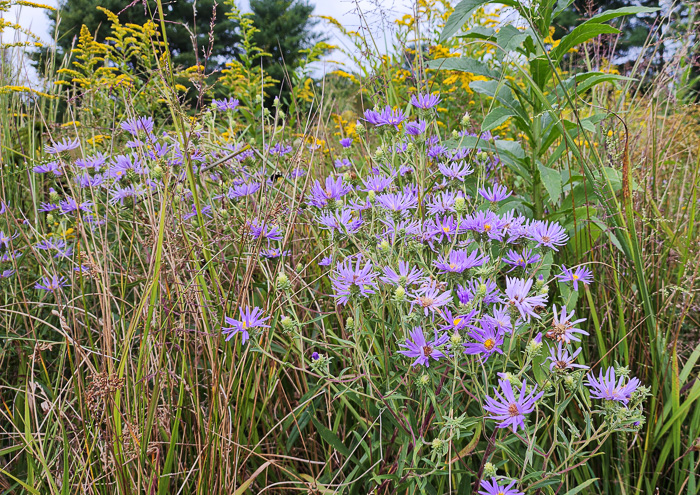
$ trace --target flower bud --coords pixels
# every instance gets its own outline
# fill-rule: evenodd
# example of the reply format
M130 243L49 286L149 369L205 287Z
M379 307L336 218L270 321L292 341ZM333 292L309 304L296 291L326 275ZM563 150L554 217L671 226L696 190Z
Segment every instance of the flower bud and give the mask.
M278 95L277 97L276 95L273 101L273 106L278 107L281 105Z
M356 133L360 136L362 136L365 134L366 130L365 126L359 121L357 121L355 128Z
M50 188L49 193L49 198L51 202L56 203L59 201L60 197L59 195L54 188Z
M385 239L379 243L378 248L383 251L385 251L389 250L391 246L390 246L389 242Z
M406 292L404 288L400 286L399 286L395 289L394 294L394 300L398 302L402 302L405 301L406 296Z
M298 273L303 271L304 267L302 263L298 263L295 268L295 269Z
M424 374L420 376L418 380L418 384L421 386L428 386L430 383L430 376L426 374Z
M482 151L479 155L479 159L482 161L487 161L489 157L488 153Z
M452 138L457 139L459 136L459 134L457 130L453 130L452 133Z
M157 180L159 180L163 178L164 173L163 169L160 165L156 165L152 170L152 177Z
M542 333L540 332L527 344L526 351L531 357L535 357L540 353L542 346Z
M466 202L464 197L460 196L459 196L455 198L454 205L455 210L459 213L464 213L466 210Z
M486 462L484 465L483 472L483 478L486 479L495 477L497 474L497 469L495 465L490 462Z
M287 275L283 272L279 272L277 276L276 282L276 286L278 290L285 290L289 289L290 285L290 281Z
M451 345L452 344L456 346L462 343L462 338L460 334L456 331L455 331L450 338Z
M407 145L406 151L409 153L411 153L415 151L415 147L413 143L414 142L409 142Z
M383 157L384 153L384 151L382 147L380 146L376 149L375 153L375 157L379 160Z
M288 332L292 330L294 328L295 324L294 320L288 316L284 316L280 321L280 323L284 331Z
M470 120L470 116L469 112L465 112L465 113L461 119L460 124L464 127L465 127L469 124Z
M352 317L348 317L346 320L346 328L349 330L353 330L354 328L355 323L353 318Z
M376 198L376 192L372 190L370 190L367 195L367 199L371 202L374 202Z

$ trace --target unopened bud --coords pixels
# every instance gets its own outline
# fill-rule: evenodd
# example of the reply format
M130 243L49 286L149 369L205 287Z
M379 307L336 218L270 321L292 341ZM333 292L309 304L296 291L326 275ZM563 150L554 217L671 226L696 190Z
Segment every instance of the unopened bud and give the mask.
M490 462L486 462L484 465L483 472L483 478L486 479L492 478L496 476L497 474L497 469L495 465Z

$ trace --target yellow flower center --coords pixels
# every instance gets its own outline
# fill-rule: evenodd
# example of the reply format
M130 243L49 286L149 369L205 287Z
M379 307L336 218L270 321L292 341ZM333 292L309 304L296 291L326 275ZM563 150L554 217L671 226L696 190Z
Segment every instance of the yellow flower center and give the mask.
M446 233L450 231L450 230L449 226L444 226L443 229L444 232Z
M579 278L579 276L575 274L572 275L573 280L578 280Z
M455 326L459 325L459 324L462 320L462 318L455 318L453 322L454 327Z
M488 230L489 232L492 228L490 224L485 224L484 226L484 230L488 232Z
M484 342L484 346L487 350L491 350L495 345L495 341L494 340L489 338Z

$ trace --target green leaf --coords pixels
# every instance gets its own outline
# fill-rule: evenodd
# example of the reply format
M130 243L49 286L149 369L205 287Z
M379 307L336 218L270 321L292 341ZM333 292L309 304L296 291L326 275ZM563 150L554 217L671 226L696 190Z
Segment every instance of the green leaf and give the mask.
M620 32L619 30L606 24L594 23L590 24L590 20L573 29L569 34L562 38L560 44L551 50L550 55L553 60L560 61L567 52L571 49L582 43L602 34L615 34Z
M440 35L440 43L446 40L456 33L470 18L473 12L479 7L490 2L490 0L463 0L458 4L456 5L453 12L448 19L442 32ZM507 5L513 2L508 1L503 3Z
M515 115L515 114L512 110L505 107L495 107L483 120L481 130L483 132L492 130L506 122L509 118Z
M559 171L546 167L540 163L538 163L538 167L541 179L549 195L550 201L552 203L557 203L562 191L562 186L561 175Z
M603 23L618 17L630 15L635 15L647 13L653 13L659 11L660 8L631 6L606 11L599 14L586 21L584 24L591 23Z
M580 484L576 487L568 491L563 495L574 495L578 493L592 484L598 480L598 478L592 478Z
M352 454L351 452L334 433L314 417L312 417L312 421L316 429L319 434L326 442L337 450L341 454L346 457L350 457Z
M232 495L243 495L248 488L257 477L260 474L273 462L267 461L263 464L244 482L234 491Z
M431 69L442 70L453 70L471 73L494 79L498 78L498 73L490 68L484 63L474 59L464 57L462 58L456 58L444 58L432 60L428 62L428 67Z
M507 24L500 29L497 35L497 45L505 52L513 51L517 49L528 36L529 35L509 24Z

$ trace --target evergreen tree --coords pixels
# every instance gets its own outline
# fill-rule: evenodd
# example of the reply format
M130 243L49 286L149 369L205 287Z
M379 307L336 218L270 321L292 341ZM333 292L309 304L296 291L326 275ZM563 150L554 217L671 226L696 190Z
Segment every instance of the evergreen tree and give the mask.
M283 101L289 96L289 85L286 79L286 72L292 72L297 65L302 55L299 51L309 48L318 42L323 40L323 36L314 29L318 21L311 18L314 6L309 4L307 0L251 0L250 5L253 15L252 19L256 28L260 30L253 38L256 45L273 56L262 58L262 64L268 74L279 82L274 90L270 90L271 94L280 95Z
M217 4L216 0L173 0L164 4L164 14L166 22L166 32L174 64L186 67L204 63L204 54L210 47L210 34L213 20L213 43L207 69L222 67L225 62L236 56L237 37L235 24L225 17L226 8L223 3ZM109 23L105 14L95 7L100 6L118 14L122 23L144 24L148 20L152 20L160 26L155 0L64 0L58 10L49 14L54 30L58 15L60 19L58 26L58 45L65 53L69 51L83 24L87 27L100 43L110 34Z

